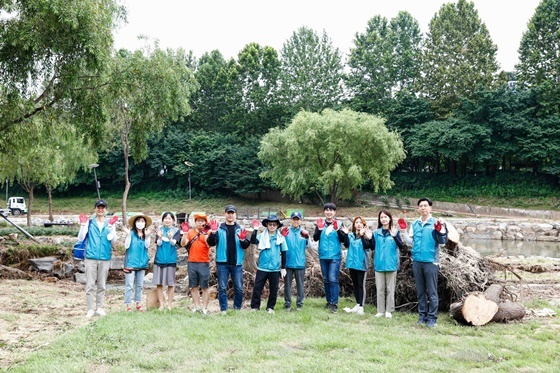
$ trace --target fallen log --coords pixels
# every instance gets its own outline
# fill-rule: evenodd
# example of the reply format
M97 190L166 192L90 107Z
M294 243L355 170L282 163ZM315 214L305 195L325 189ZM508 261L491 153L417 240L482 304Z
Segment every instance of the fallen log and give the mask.
M501 297L504 289L502 285L498 284L491 284L484 292L484 296L485 294L486 299L491 300L498 304L502 301L500 299Z
M502 302L498 304L498 312L494 316L491 321L494 322L501 322L503 323L514 320L520 320L525 316L526 312L525 306L521 303L515 302L505 301L507 302Z
M9 267L4 265L0 265L0 278L11 279L26 279L30 280L34 277L30 274L21 270L14 268Z
M453 304L450 307L451 316L458 321L465 324L476 326L484 325L491 321L496 313L498 312L498 305L494 301L486 299L484 293L476 292L468 295L463 302L457 302Z

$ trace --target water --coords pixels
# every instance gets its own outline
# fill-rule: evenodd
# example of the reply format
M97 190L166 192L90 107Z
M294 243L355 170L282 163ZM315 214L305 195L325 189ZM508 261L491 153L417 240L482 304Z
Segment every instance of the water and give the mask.
M501 252L502 252L501 256L517 256L522 255L526 257L533 256L537 256L555 258L560 258L560 242L525 241L494 240L484 239L461 239L461 243L465 246L470 246L482 255L484 256L491 255L496 255Z

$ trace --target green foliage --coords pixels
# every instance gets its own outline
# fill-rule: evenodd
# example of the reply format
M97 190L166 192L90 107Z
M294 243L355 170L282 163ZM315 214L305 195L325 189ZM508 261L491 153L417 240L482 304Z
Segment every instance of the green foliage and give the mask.
M283 193L297 200L306 193L315 192L320 199L327 195L335 202L349 198L368 178L375 191L391 188L390 173L405 157L400 138L396 133L389 132L381 119L368 114L362 114L347 110L339 112L327 109L320 114L301 111L285 130L273 129L262 139L258 156L268 168L261 175L271 180L280 188Z
M77 236L79 228L75 226L65 226L51 227L47 228L47 227L32 226L24 229L33 236ZM11 233L18 233L22 238L21 232L14 227L9 225L4 228L0 228L0 236L6 236Z
M5 250L1 251L0 259L0 263L4 265L12 265L20 263L26 263L29 258L40 258L50 256L57 256L66 251L58 245L46 244L29 244L27 245L20 245L13 247L7 247Z

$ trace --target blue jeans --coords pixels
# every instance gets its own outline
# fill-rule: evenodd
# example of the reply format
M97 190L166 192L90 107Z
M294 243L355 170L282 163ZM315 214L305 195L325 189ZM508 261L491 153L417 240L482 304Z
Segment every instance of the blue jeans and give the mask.
M320 263L324 285L324 289L327 303L334 304L338 304L338 301L340 288L338 279L340 267L340 260L326 259L320 259Z
M134 286L134 302L141 303L142 299L142 295L143 283L145 275L145 270L137 270L130 273L125 273L125 285L124 304L132 304L132 292Z
M233 302L234 309L241 309L243 298L243 277L242 279L243 272L242 265L237 265L217 264L218 288L218 297L221 311L224 311L228 309L227 287L230 273L235 293L234 296L234 304Z
M413 262L412 268L416 286L418 302L419 322L426 323L431 322L429 321L437 322L439 301L438 300L437 283L438 285L438 274L439 266L433 263L427 262Z

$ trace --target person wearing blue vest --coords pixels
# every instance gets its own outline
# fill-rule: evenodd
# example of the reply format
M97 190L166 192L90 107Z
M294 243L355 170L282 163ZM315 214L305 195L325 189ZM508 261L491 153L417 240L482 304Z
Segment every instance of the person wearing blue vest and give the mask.
M373 263L375 272L375 276L377 308L377 313L374 317L380 317L384 315L387 318L392 318L392 314L395 309L395 292L397 271L400 265L399 250L403 250L404 246L399 232L393 224L392 214L386 210L381 210L378 215L378 229L374 231L373 238L372 247L374 251L373 258Z
M306 260L306 250L309 240L309 232L301 227L302 214L298 211L294 211L291 215L291 226L282 228L282 234L285 238L288 249L286 253L286 275L284 279L284 307L286 311L291 311L292 301L292 283L295 276L297 296L296 303L296 310L300 311L304 303L304 283Z
M96 315L105 316L106 312L103 310L106 286L106 282L110 266L112 251L112 245L116 240L117 237L114 223L119 219L115 216L106 220L107 204L104 200L100 199L95 202L95 218L89 220L87 215L83 213L79 215L80 225L80 230L78 234L78 240L85 241L86 246L84 263L86 278L86 303L87 311L86 318L90 318Z
M218 283L218 298L222 315L226 314L228 309L227 286L230 275L233 283L234 291L235 292L233 306L235 310L240 310L242 306L243 296L243 272L244 250L249 247L250 242L247 238L247 230L236 222L236 207L232 205L228 205L225 209L225 222L218 225L215 219L210 221L211 233L208 237L207 241L210 247L216 246L216 260Z
M346 263L346 268L349 269L350 275L352 281L356 304L353 308L343 308L346 313L356 313L359 315L364 315L364 308L366 289L367 272L369 265L370 249L372 245L372 233L367 224L366 220L359 216L353 219L351 233L346 226L339 229L344 233L343 245L347 248Z
M176 281L177 253L177 243L180 241L182 232L178 228L174 226L176 219L175 215L171 212L167 211L162 214L162 224L157 231L156 236L156 251L154 259L153 272L153 279L152 283L156 286L156 292L160 311L164 310L165 299L164 298L164 286L167 286L167 309L171 311Z
M262 225L266 228L262 233L258 234L258 227L254 226L254 230L251 238L251 244L257 245L259 256L251 302L251 310L255 311L260 309L262 291L267 280L269 284L269 295L266 308L267 312L273 314L276 303L280 276L284 277L286 273L285 267L286 259L286 253L288 249L285 238L278 230L282 225L277 215L271 215L262 221Z
M149 260L148 249L150 245L151 237L151 231L147 229L152 225L152 219L144 214L137 214L129 219L128 224L131 229L127 228L123 229L127 235L124 244L125 249L124 262L125 284L124 303L127 312L132 311L132 294L134 288L134 299L136 311L144 311L142 304L142 292L145 273L149 266Z
M334 313L338 313L338 301L340 288L339 281L339 276L341 257L341 243L344 239L344 234L339 231L339 225L335 218L336 212L336 205L333 203L325 203L324 210L325 219L319 218L317 220L313 237L314 241L318 242L318 251L322 274L326 299L326 308Z
M425 197L418 200L417 204L421 216L411 224L409 232L401 228L406 244L412 247L412 262L413 275L415 280L418 302L418 310L419 314L418 325L425 325L430 328L434 328L437 324L438 310L439 302L437 288L438 282L439 260L439 245L447 243L447 231L445 225L441 220L437 220L431 216L432 206L432 201Z

